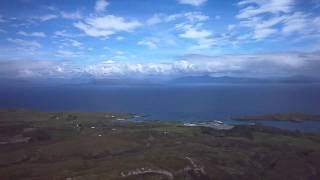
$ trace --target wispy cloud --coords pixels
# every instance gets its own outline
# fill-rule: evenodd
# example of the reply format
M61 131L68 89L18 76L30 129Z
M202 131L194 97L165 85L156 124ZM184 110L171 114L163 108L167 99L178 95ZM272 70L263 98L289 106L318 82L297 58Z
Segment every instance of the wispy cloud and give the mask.
M117 35L116 40L120 41L126 39L122 36L118 36Z
M207 49L210 48L216 44L216 39L213 38L213 33L209 30L204 28L204 23L210 19L210 17L201 13L201 12L196 11L194 12L189 12L172 14L168 15L164 14L155 14L147 20L147 25L154 25L162 23L175 23L174 28L170 31L178 31L178 37L191 40L195 42L195 45L193 45L188 49L193 50ZM148 45L150 47L154 47L155 43L148 41L144 41L139 44L144 43L144 45Z
M257 40L261 40L266 39L272 37L280 37L290 35L297 33L301 35L305 35L316 32L314 21L317 17L313 17L309 14L302 12L297 11L293 8L295 8L296 1L292 0L275 0L265 1L247 0L243 0L238 3L240 10L239 14L236 16L240 21L240 26L245 27L251 28L253 30L251 38Z
M200 12L196 11L192 12L180 13L172 14L168 14L170 15L164 14L155 14L147 20L146 24L151 25L155 25L161 23L167 23L179 20L180 19L185 19L190 22L199 22L206 21L210 19L209 16L205 15Z
M63 11L60 13L62 18L67 19L75 20L80 19L81 19L83 18L82 14L78 11L70 12L65 12Z
M307 14L300 12L296 12L289 16L288 16L284 19L282 33L286 35L289 35L296 32L306 32L308 26L311 25L311 28L313 28L309 21L309 18Z
M52 11L57 11L58 9L58 8L54 6L52 6L48 5L50 6L46 5L42 7L44 7L44 8L49 10Z
M196 41L197 44L191 47L191 49L206 49L210 48L215 45L216 45L216 41L213 37L213 36L212 32L202 28L200 24L200 26L196 26L188 24L184 24L180 25L177 25L177 29L180 29L184 31L183 33L179 34L180 37L193 40Z
M292 12L294 6L293 6L295 2L294 0L267 0L269 1L261 0L263 1L257 0L243 0L238 3L238 5L244 7L236 17L240 19L249 18L255 17L262 14L267 13L277 14L282 13L287 13Z
M59 30L57 31L56 31L52 34L54 34L54 37L58 38L65 37L70 38L81 37L82 35L78 33L71 33L66 30Z
M81 56L81 53L75 51L65 50L57 50L56 52L56 56L60 57L64 57L68 58L73 57L77 57Z
M70 39L69 40L69 41L73 47L79 48L80 49L84 48L84 44L76 40Z
M38 20L42 22L52 20L58 18L58 16L54 14L45 14L47 15L36 16L31 19L33 19Z
M177 1L181 4L186 4L195 6L199 6L205 3L207 0L179 0Z
M107 15L105 16L88 18L84 21L80 21L74 24L74 26L81 30L86 34L89 36L98 37L107 37L118 32L119 32L123 31L128 32L132 31L138 27L142 25L140 22L135 20L127 20L122 17L120 17L112 15Z
M38 49L42 47L41 44L36 41L29 41L21 39L17 39L9 38L7 40L10 42L15 44L19 46L25 46L23 47Z
M148 38L144 39L138 42L137 44L139 45L143 45L149 47L150 49L154 49L158 47L158 42L159 44L160 40L156 38Z
M247 0L243 0L238 3L239 7L241 7L240 13L236 17L240 20L240 24L246 27L253 28L254 32L253 33L253 39L263 39L271 36L276 34L279 30L277 29L276 25L283 22L285 17L283 14L285 13L287 14L292 12L293 8L294 0L279 0L261 1ZM269 14L269 17L264 14Z
M154 15L150 18L147 20L146 24L151 25L153 25L158 24L163 22L163 15L161 14L156 14Z
M46 34L43 32L32 32L28 33L24 31L19 31L18 34L20 35L34 37L46 37Z
M106 7L110 4L106 1L108 0L97 0L95 6L95 11L98 12L102 12L106 10Z
M201 39L206 38L212 35L212 33L206 30L200 30L196 28L191 25L185 25L181 27L181 28L186 31L178 36L180 36L180 37L192 39Z

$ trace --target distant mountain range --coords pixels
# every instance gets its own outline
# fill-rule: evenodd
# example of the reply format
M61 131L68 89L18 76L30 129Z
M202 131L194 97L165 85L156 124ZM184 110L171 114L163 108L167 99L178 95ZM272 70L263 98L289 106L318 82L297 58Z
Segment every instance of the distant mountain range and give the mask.
M202 76L189 76L181 77L169 80L157 79L100 79L95 79L90 81L89 84L100 85L161 85L184 84L224 84L222 83L229 84L239 84L262 83L320 83L320 78L307 77L303 76L298 76L282 78L264 78L242 77L232 77L228 76L216 77L206 75Z
M216 77L205 75L203 76L188 76L171 79L147 78L149 79L117 78L104 78L98 79L91 77L84 77L69 79L58 78L44 79L35 79L31 80L25 79L18 79L0 78L0 83L3 85L23 85L21 86L30 85L45 85L43 84L52 85L95 85L118 86L138 86L163 85L196 84L239 84L262 83L266 84L271 83L320 83L320 78L300 76L296 76L283 78L264 78L242 77L232 77L228 76Z
M89 84L96 85L145 85L160 84L156 81L154 81L147 79L149 80L143 79L136 79L122 78L116 79L118 78L111 79L113 78L110 78L106 79L95 79L90 81Z
M186 84L198 84L219 83L315 83L320 82L320 78L307 77L303 76L297 76L282 78L262 78L242 77L234 77L224 76L220 77L202 76L185 76L187 77L183 77L177 78L171 81L171 83Z

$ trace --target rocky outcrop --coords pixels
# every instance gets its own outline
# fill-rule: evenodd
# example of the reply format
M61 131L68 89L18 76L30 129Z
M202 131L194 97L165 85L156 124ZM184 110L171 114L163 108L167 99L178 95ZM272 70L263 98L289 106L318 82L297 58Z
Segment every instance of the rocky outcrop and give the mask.
M132 176L144 175L149 174L153 174L160 175L166 177L171 180L173 179L173 174L170 172L165 170L157 169L145 168L142 168L138 169L132 170L125 172L121 172L121 176L122 178L126 178Z

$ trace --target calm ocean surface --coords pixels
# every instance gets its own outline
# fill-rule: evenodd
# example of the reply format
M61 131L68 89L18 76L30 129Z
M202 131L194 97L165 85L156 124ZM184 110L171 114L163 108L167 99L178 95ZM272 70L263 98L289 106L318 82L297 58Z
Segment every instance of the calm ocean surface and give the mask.
M303 112L307 113L320 114L320 84L281 84L255 85L251 84L249 85L207 85L185 86L153 86L149 87L145 86L134 87L116 86L66 86L36 87L0 87L0 108L29 108L44 111L97 111L128 112L147 115L148 119L159 120L203 121L208 121L216 119L223 120L230 123L238 123L240 122L230 120L231 117L245 115L249 115L282 112ZM301 123L283 122L263 122L266 124L284 128L295 129L306 131L320 132L320 122L305 122Z

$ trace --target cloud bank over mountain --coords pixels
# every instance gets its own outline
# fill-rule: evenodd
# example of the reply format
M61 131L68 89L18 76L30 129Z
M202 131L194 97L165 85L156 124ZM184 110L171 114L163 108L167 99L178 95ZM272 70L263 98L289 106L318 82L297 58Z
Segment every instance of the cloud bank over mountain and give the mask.
M203 75L218 76L249 77L262 77L260 78L301 76L320 77L319 71L320 65L320 52L313 52L311 53L300 53L256 54L230 55L217 56L191 55L180 57L175 61L165 62L139 63L116 61L109 60L94 64L84 66L80 64L76 64L71 61L48 61L44 60L4 61L0 61L0 77L5 78L34 78L34 79L47 77L54 78L64 78L93 77L98 79L105 78L130 78L135 77L139 78L144 77L163 77L172 78L186 76L199 76Z

